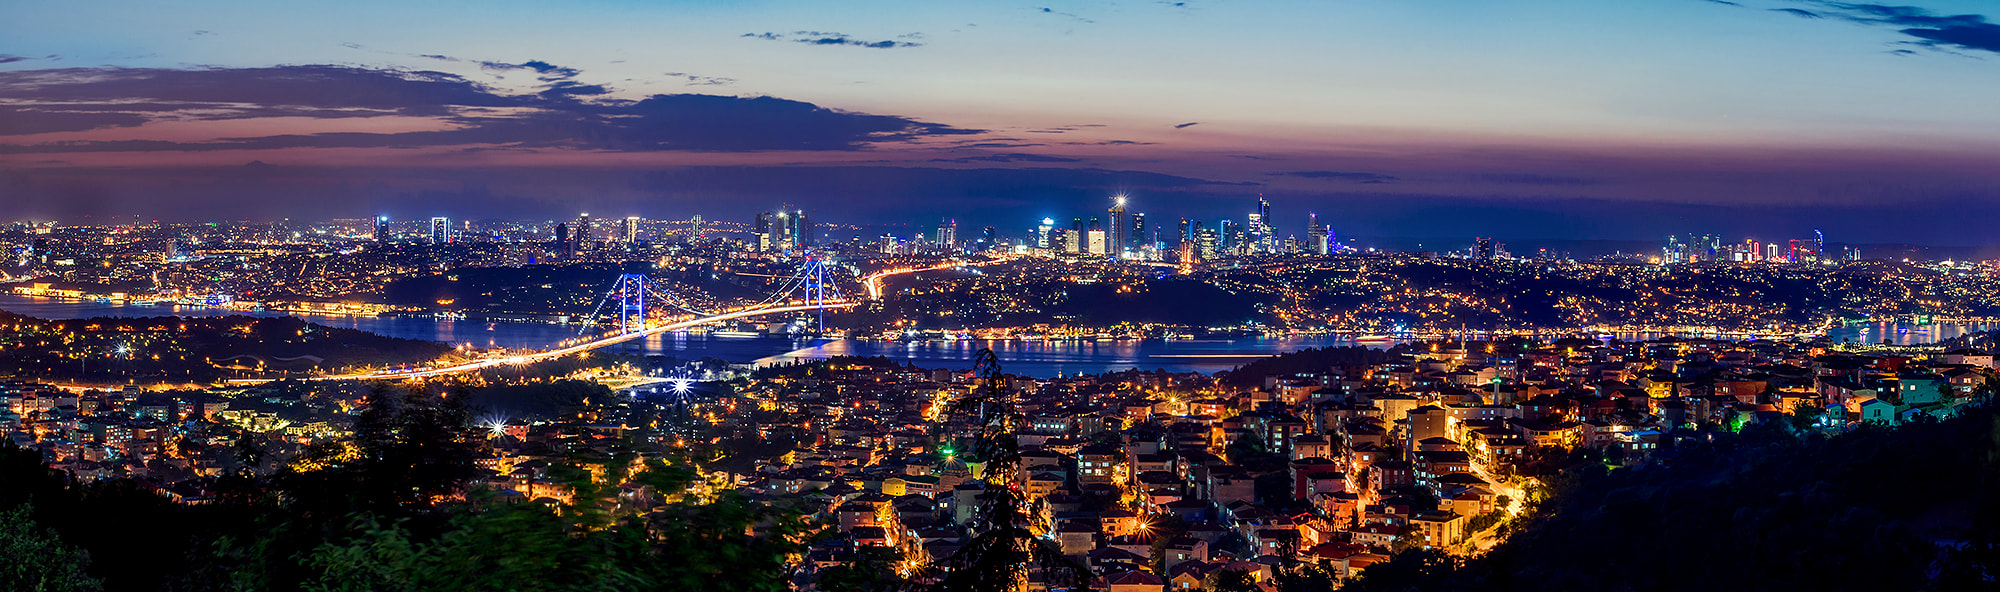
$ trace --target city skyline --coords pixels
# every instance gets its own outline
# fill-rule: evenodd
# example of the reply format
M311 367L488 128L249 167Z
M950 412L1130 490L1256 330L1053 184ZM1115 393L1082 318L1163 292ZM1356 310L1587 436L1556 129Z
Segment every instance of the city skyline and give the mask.
M455 219L558 216L580 211L697 211L733 220L785 202L839 217L914 223L943 218L1033 221L1101 209L1104 197L1128 192L1153 215L1239 219L1240 200L1263 194L1280 212L1311 213L1342 235L1652 240L1691 229L1727 235L1793 236L1818 227L1858 241L1966 245L1991 243L1980 231L1939 222L1995 212L1996 117L1974 97L1991 95L1995 27L1973 2L1931 2L1919 7L1823 2L1660 1L1628 6L1553 1L1480 8L1297 3L1116 5L1100 3L929 8L874 2L836 11L779 2L748 5L589 3L556 11L503 5L470 17L446 6L359 6L347 13L200 2L171 10L108 4L89 10L38 1L10 5L0 47L0 172L10 197L0 218L264 219L450 215Z

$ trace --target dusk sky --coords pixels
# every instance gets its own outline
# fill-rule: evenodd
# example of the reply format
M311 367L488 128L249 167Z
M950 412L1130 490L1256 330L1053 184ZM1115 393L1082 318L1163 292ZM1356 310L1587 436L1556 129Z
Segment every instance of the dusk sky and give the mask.
M1240 218L1259 193L1276 205L1280 233L1302 233L1311 210L1345 236L1651 239L1688 231L1781 240L1824 229L1835 241L1997 245L1987 228L2000 207L2000 25L1988 21L1993 2L1933 1L1914 6L1787 0L908 2L675 1L615 2L75 2L12 0L0 4L0 219L175 220L362 217L555 218L575 215L747 219L753 210L792 202L829 221L934 223L941 215L1018 232L1042 217L1093 216L1121 191L1157 220Z

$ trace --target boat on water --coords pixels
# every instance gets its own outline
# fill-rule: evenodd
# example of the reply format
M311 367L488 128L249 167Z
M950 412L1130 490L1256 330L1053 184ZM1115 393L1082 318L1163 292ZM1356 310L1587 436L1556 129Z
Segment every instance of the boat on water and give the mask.
M1372 334L1368 335L1363 335L1355 338L1354 341L1366 343L1385 342L1389 342L1394 340L1393 336L1382 334Z
M745 338L753 338L761 336L761 333L748 331L726 330L721 330L717 331L708 331L708 335L714 337Z
M160 302L156 300L133 300L128 303L133 306L148 307L157 306Z

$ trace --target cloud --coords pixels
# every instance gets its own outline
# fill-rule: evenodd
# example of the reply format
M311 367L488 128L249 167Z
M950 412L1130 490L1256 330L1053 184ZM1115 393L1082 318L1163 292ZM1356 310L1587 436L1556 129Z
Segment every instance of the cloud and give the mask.
M513 70L534 70L542 81L555 81L573 78L581 74L580 70L573 68L559 66L538 60L532 60L518 64L511 64L502 62L484 61L479 62L483 68L502 71Z
M1858 3L1849 3L1812 0L1815 4L1834 11L1836 16L1854 22L1898 28L1898 32L1922 40L1913 43L1935 49L1960 49L2000 53L2000 25L1989 22L1986 16L1975 14L1939 15L1919 7Z
M968 157L931 159L930 162L949 163L966 163L989 162L1001 163L1022 162L1058 163L1075 162L1081 162L1081 160L1074 158L1022 153L1003 153Z
M307 147L403 147L488 145L626 151L690 150L695 151L856 150L878 143L981 132L898 117L847 112L779 98L684 94L655 95L636 101L605 98L603 86L559 79L537 94L507 94L451 74L329 66L288 66L271 68L190 70L97 68L0 72L0 94L13 100L0 115L0 133L13 135L132 126L163 119L235 119L275 116L341 118L390 115L428 117L453 125L451 129L394 133L282 134L192 142L137 140L0 145L0 153L42 153L125 151L197 151ZM530 63L516 67L561 73L560 67Z
M1344 180L1368 184L1383 183L1398 180L1397 177L1375 173L1359 172L1325 171L1290 171L1286 172L1270 173L1276 175L1318 179L1329 179Z
M555 83L536 95L546 99L557 99L567 97L605 95L611 91L605 87L598 85L590 85L568 80L564 80Z
M917 47L924 44L913 41L900 41L892 40L870 41L855 38L844 33L816 31L796 31L789 36L770 32L760 33L745 33L741 37L769 40L782 40L789 39L795 42L813 45L838 46L851 46L883 49ZM899 39L920 39L924 36L920 33L910 33L898 36Z
M1037 11L1041 13L1046 14L1063 17L1084 23L1095 23L1095 21L1070 12L1063 12L1047 7L1038 7Z
M0 64L10 63L23 61L31 59L26 57L8 54L0 54Z
M419 116L450 116L466 108L528 106L532 99L506 96L448 73L387 70L368 70L328 66L294 66L271 68L178 70L170 69L80 68L0 72L0 94L12 100L0 117L0 136L135 126L157 119L220 120L271 117L349 118L388 115Z
M147 116L130 113L74 111L51 111L0 105L0 136L22 135L57 132L67 132L116 127L135 127L150 120Z
M1175 129L1182 129L1197 125L1201 122L1186 122L1188 123L1183 123L1172 126Z
M720 77L704 76L680 72L668 72L663 75L675 78L684 79L687 86L719 86L732 84L738 81L736 79L724 77Z
M1155 142L1146 142L1126 140L1106 140L1108 141L1086 142L1061 142L1065 145L1084 145L1107 146L1149 145L1155 145Z
M1815 8L1811 10L1792 7L1767 9L1771 11L1814 20L1835 20L1894 29L1901 34L1914 39L1897 43L1945 53L1965 51L2000 53L2000 26L1981 14L1938 14L1924 8L1913 6L1842 2L1830 0L1794 0ZM1916 52L1905 49L1889 51L1898 55L1912 55ZM1742 7L1737 3L1717 0L1706 1Z

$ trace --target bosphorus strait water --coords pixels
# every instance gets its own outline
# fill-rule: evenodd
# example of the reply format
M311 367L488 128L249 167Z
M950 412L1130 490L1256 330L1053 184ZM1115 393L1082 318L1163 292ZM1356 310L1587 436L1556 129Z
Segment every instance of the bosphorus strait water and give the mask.
M1212 372L1233 369L1256 359L1307 348L1357 345L1350 338L1335 336L1259 337L1229 339L1080 341L1076 340L948 340L883 341L776 336L728 337L694 333L666 333L623 345L622 351L663 355L686 360L710 357L738 363L784 363L844 355L885 357L928 368L968 368L977 351L991 346L1007 372L1037 377L1120 371L1127 369ZM40 298L0 294L0 310L41 318L192 316L208 317L238 315L266 317L293 316L325 326L356 329L392 337L431 340L480 348L541 349L577 335L573 326L540 323L411 317L379 317L257 311ZM1907 325L1883 323L1839 328L1828 333L1834 342L1923 344L1993 327L1955 324Z
M783 363L842 355L881 356L929 368L969 368L976 352L992 346L1007 372L1028 376L1047 377L1134 369L1211 372L1231 369L1258 358L1314 347L1354 345L1350 339L1327 336L1198 340L1042 341L989 341L967 340L904 341L839 340L780 336L729 337L692 333L665 333L630 343L623 351L664 355L687 360L711 357L738 363ZM0 295L0 310L49 319L176 316L214 317L236 315L267 317L295 316L325 326L356 329L392 337L431 340L480 348L540 349L576 335L573 325L416 317L380 317L256 311L163 305L141 306L123 303Z

